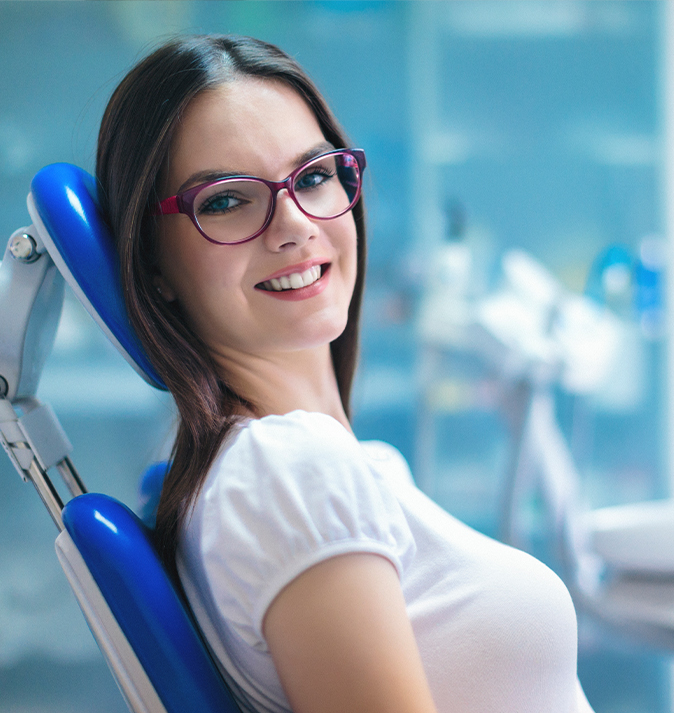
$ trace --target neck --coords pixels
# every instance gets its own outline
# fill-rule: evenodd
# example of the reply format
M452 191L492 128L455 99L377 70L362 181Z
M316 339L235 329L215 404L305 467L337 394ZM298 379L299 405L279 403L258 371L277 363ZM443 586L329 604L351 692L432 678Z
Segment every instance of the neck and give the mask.
M331 356L329 344L316 349L263 355L219 353L215 355L216 361L235 390L257 407L257 416L277 414L281 415L298 409L330 415L351 432L351 427L342 404Z

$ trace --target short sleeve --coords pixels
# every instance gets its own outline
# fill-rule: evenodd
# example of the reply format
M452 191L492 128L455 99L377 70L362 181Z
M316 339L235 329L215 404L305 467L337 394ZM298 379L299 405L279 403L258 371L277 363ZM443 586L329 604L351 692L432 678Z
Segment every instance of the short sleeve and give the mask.
M252 420L241 426L216 460L180 540L179 555L186 562L208 608L252 647L266 651L261 625L267 609L278 593L305 570L322 561L341 554L361 552L378 554L390 560L401 578L416 546L401 507L382 476L368 464L368 458L360 443L342 425L327 415L296 411L289 414Z

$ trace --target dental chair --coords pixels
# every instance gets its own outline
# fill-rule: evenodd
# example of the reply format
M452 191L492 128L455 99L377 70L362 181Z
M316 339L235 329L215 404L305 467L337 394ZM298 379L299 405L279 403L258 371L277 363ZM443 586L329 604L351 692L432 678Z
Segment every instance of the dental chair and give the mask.
M43 365L52 347L61 312L65 281L135 371L155 388L165 388L131 330L123 302L114 247L97 207L94 178L69 164L55 164L42 169L33 179L27 204L32 224L11 234L0 268L0 441L21 478L34 485L57 528L56 553L91 630L131 711L140 713L237 713L240 709L210 655L181 594L164 569L154 549L149 528L125 505L103 494L88 493L70 459L71 446L52 409L35 397ZM155 482L145 494L146 521L151 521L165 466L144 479L145 484ZM64 504L51 478L56 470L72 497Z

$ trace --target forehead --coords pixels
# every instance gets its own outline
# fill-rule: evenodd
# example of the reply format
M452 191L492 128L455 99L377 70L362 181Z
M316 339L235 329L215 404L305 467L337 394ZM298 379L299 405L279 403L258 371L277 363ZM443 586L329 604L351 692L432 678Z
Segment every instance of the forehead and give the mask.
M292 160L325 139L314 113L302 97L294 90L281 82L254 78L243 78L206 90L193 99L185 111L171 144L168 177L169 189L177 191L191 175L206 171L238 172L259 175L271 179L285 178L294 167Z

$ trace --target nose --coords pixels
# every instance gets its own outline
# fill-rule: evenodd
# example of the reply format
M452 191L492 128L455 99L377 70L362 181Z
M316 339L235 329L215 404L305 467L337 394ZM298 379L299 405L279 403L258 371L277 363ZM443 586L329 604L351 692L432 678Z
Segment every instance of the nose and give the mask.
M317 227L315 223L301 211L286 189L282 189L277 193L275 209L271 222L261 237L269 249L276 252L302 246L316 237Z

